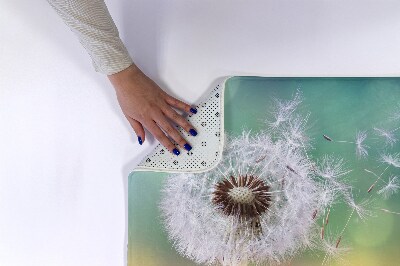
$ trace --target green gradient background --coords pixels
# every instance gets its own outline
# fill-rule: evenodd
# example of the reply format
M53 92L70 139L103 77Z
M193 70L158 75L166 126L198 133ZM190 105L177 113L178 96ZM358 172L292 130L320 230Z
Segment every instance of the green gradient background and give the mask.
M239 135L244 127L255 132L266 129L263 120L268 117L272 97L289 100L299 87L305 99L300 108L301 113L311 112L308 132L312 139L314 150L309 154L314 158L319 158L324 154L333 154L344 157L353 170L350 177L356 189L355 194L357 199L365 198L368 188L375 179L362 170L366 168L380 171L384 168L376 160L381 151L400 152L399 142L393 147L385 148L373 133L373 126L393 129L400 126L400 120L395 124L388 119L400 102L400 78L273 78L251 77L233 77L227 81L225 93L225 131L235 135ZM196 265L177 254L160 224L157 204L160 199L159 191L167 174L152 172L133 172L129 177L128 193L129 225L128 266L161 266ZM400 265L400 216L381 212L376 208L386 208L400 213L400 195L396 194L388 200L383 200L381 196L376 194L379 187L371 192L376 200L371 208L375 209L376 217L369 218L365 224L354 215L345 233L342 242L353 249L344 257L347 265L373 266L378 265ZM370 146L368 159L356 160L354 145L329 142L322 138L322 134L328 134L332 139L353 141L357 130L369 130L366 144ZM340 231L346 221L350 211L346 206L338 205L332 209L329 224L326 230ZM289 265L321 265L323 254L314 252L307 252L296 257ZM400 176L399 169L390 168L392 174ZM342 261L331 265L344 265Z

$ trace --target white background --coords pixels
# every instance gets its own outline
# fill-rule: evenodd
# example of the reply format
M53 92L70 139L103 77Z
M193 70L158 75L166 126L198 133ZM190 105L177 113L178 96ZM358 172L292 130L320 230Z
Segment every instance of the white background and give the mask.
M136 136L121 113L112 88L105 76L94 71L89 57L74 35L45 1L20 0L12 1L0 0L0 265L86 265L103 265L110 266L126 264L127 216L127 176L135 166L157 143L149 136L143 146L137 144ZM136 64L169 93L192 104L212 87L218 78L229 75L290 76L377 76L400 75L400 1L339 0L277 1L193 0L172 1L162 0L107 0L107 4L123 39Z

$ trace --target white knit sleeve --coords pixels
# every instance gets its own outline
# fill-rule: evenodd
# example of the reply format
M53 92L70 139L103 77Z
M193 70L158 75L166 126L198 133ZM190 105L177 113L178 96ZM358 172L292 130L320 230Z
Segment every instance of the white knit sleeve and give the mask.
M110 75L121 71L133 64L133 62L125 46L119 36L118 30L110 14L106 5L103 0L47 0L73 32L77 35L79 40L91 57L95 71Z

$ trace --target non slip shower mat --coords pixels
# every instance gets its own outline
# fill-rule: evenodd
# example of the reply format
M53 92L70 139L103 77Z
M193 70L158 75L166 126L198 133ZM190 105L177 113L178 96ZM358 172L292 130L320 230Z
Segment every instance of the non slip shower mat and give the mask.
M160 144L148 155L128 177L128 266L230 265L399 265L400 225L400 144L400 78L279 78L238 76L227 78L210 92L196 105L198 113L186 117L199 133L196 137L178 129L194 149L187 151L182 149L179 156L173 155Z

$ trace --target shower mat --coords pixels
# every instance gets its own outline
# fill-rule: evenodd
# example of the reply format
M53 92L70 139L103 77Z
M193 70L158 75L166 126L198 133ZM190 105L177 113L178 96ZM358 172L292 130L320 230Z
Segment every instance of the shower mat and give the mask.
M196 104L197 113L185 116L198 132L198 136L192 136L177 128L192 147L191 151L182 150L179 156L173 155L160 144L140 162L128 177L128 266L172 265L265 265L289 262L305 265L340 264L342 259L354 266L372 256L386 265L395 265L400 259L394 247L400 244L400 231L395 224L400 205L396 191L400 162L399 156L400 120L400 79L395 77L377 78L281 78L246 76L235 76L226 78ZM377 219L368 219L373 211ZM251 241L244 232L251 232ZM329 191L336 191L338 195L330 195Z

